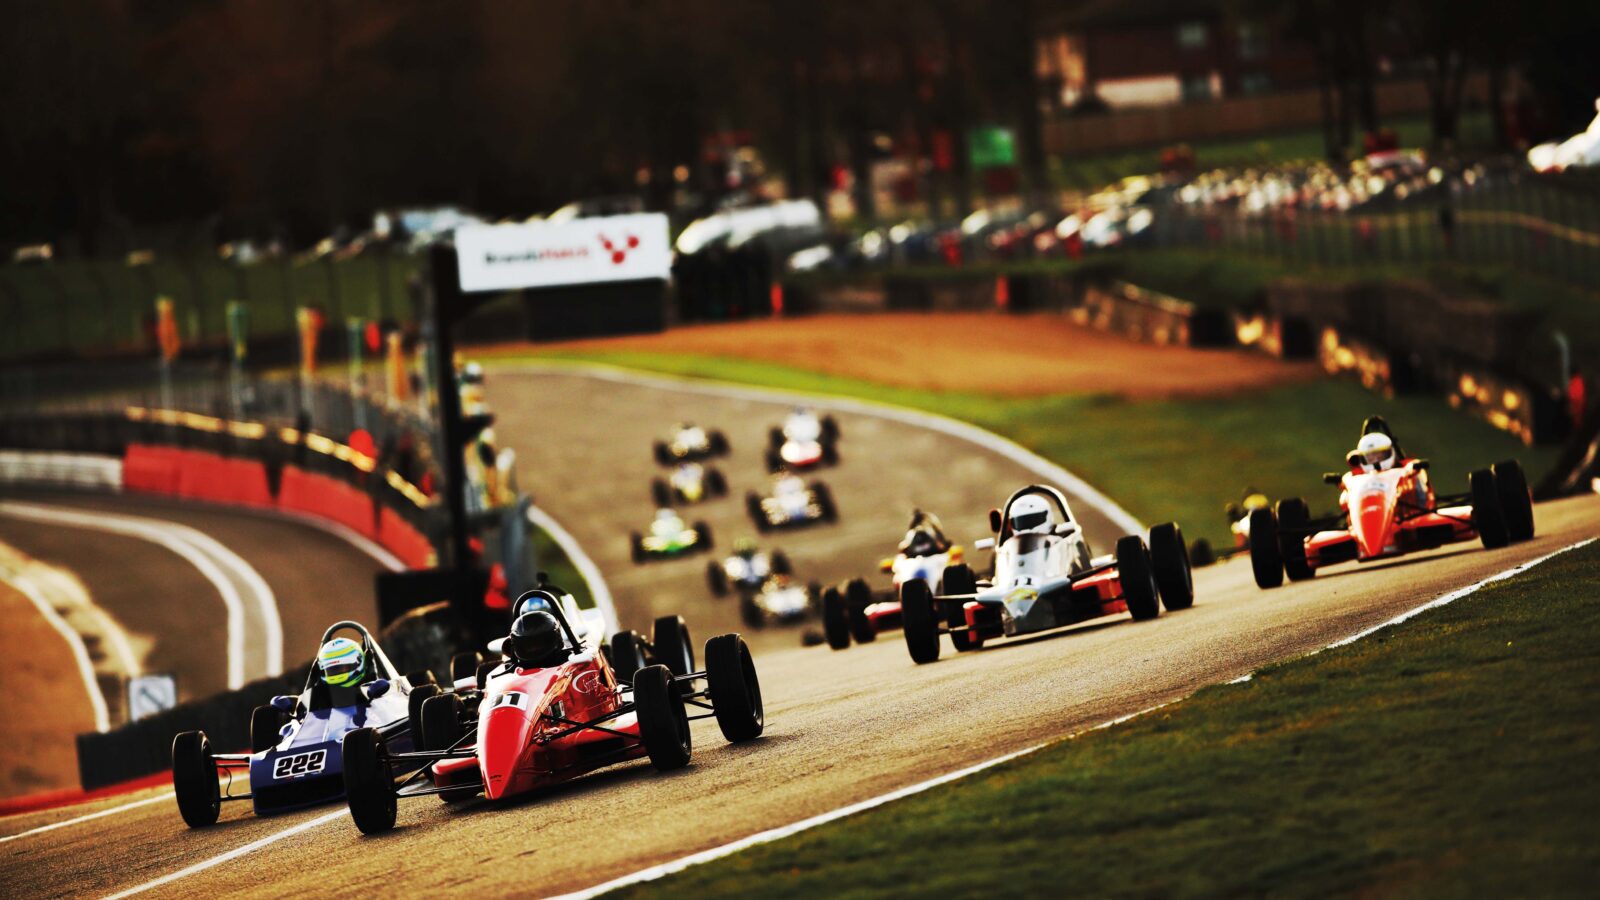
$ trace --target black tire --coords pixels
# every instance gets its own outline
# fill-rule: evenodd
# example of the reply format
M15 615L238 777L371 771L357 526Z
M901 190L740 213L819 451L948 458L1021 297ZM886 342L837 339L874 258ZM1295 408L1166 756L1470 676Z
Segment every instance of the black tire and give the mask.
M728 741L735 743L751 740L761 735L764 729L764 708L759 681L748 646L738 634L723 634L708 640L705 648L706 674L709 694L720 730Z
M343 777L347 804L357 828L364 834L377 834L391 829L395 824L397 809L397 797L382 735L373 728L358 728L346 734L342 742Z
M1190 557L1179 526L1175 523L1163 523L1152 527L1149 534L1149 550L1152 566L1162 605L1169 612L1191 608L1194 602L1194 589Z
M1499 488L1492 470L1482 469L1469 473L1469 484L1472 502L1472 520L1484 548L1493 549L1507 546L1510 540L1507 527L1505 512L1501 505Z
M1217 558L1215 552L1207 539L1201 537L1191 544L1189 548L1190 558L1192 566L1204 567L1215 563Z
M640 669L635 676L633 694L641 736L652 764L658 771L667 771L683 767L689 762L692 752L692 737L682 694L674 688L670 671L665 666L653 665Z
M452 693L439 695L429 698L422 706L421 718L424 749L432 751L443 751L452 747L461 739L463 732L461 720L462 704L460 696Z
M175 796L181 816L190 828L200 828L215 824L220 813L221 796L216 763L206 735L199 731L181 732L175 737L172 748L172 770Z
M674 494L670 486L663 479L657 478L652 480L651 487L651 495L654 506L659 509L669 507L673 505Z
M900 590L900 598L902 609L902 629L909 654L916 664L925 664L938 660L940 653L939 629L932 593L928 585L919 579L902 583Z
M837 464L839 460L838 450L836 445L830 441L824 441L821 445L821 460L822 464L831 466Z
M696 521L693 526L693 530L697 536L697 540L695 549L698 551L707 551L713 548L714 544L712 530L708 523L701 521Z
M769 428L769 435L768 446L769 450L776 450L782 446L785 442L785 438L781 427L774 427Z
M1119 578L1128 611L1135 621L1144 621L1156 618L1160 615L1159 594L1150 551L1143 539L1136 535L1127 535L1117 541L1115 555Z
M252 753L259 753L272 747L277 743L283 722L282 712L275 707L267 705L255 707L252 712L250 727L250 745Z
M754 492L748 492L746 498L746 505L748 513L759 532L766 533L771 529L771 524L763 510L760 496Z
M765 454L765 464L769 473L778 473L784 466L780 453L777 449L768 449Z
M478 667L483 661L483 655L475 650L455 653L451 658L450 671L452 684L475 676Z
M438 695L442 690L436 685L425 685L412 690L408 697L409 710L408 723L413 742L417 749L422 750L431 749L424 739L422 723L422 707L427 700Z
M873 601L872 591L864 580L857 578L850 581L846 586L845 594L846 608L852 637L859 643L870 643L876 640L877 634L876 626L866 613L866 609Z
M437 680L433 672L429 669L424 669L411 672L405 678L413 688L426 684L438 684Z
M720 430L711 430L708 435L708 439L710 447L712 453L719 456L726 456L730 451L730 445L724 433Z
M791 562L785 553L781 551L774 551L770 558L770 568L773 573L781 575L792 575L792 570Z
M642 540L642 535L638 532L631 532L629 537L631 558L634 563L643 563L646 559L646 554L643 547Z
M1531 496L1524 471L1517 460L1505 460L1494 464L1491 468L1496 484L1510 542L1523 542L1535 536L1535 526Z
M849 614L843 594L835 587L828 587L822 594L823 618L823 631L828 646L835 650L847 650L851 643L851 632Z
M620 682L631 683L637 671L644 667L646 663L640 637L635 631L619 631L610 638L609 645L611 662L615 676Z
M721 563L717 561L707 562L707 580L711 593L717 597L725 597L729 590L729 585L726 571Z
M709 469L706 476L707 495L713 497L722 497L728 493L728 486L725 476L718 469Z
M833 416L828 415L821 418L821 439L826 443L831 443L839 439L841 434L838 424Z
M982 648L983 638L968 630L963 602L947 602L946 622L953 645L958 652L968 652ZM941 581L940 595L962 595L976 593L976 578L970 567L963 563L945 567Z
M837 520L838 512L830 488L823 482L813 482L811 488L821 512L822 521L833 522Z
M1309 509L1304 498L1292 497L1278 501L1275 512L1275 519L1277 527L1277 541L1285 573L1290 581L1302 581L1314 578L1315 572L1308 560L1305 545L1305 532L1310 522Z
M1284 579L1284 567L1274 512L1269 509L1256 509L1251 512L1249 518L1249 552L1254 579L1260 589L1271 589L1281 586Z
M656 660L667 666L675 676L686 676L696 671L694 651L688 628L681 616L671 615L655 618L652 631L652 645Z
M766 627L767 622L765 613L755 599L754 592L741 592L740 605L741 621L746 627L758 630Z
M665 441L655 441L653 451L656 462L661 465L666 466L672 465L674 461L670 450Z

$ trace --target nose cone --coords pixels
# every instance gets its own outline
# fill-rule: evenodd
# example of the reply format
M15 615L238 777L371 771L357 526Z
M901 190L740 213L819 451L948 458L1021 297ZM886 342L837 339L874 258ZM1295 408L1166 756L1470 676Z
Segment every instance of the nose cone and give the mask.
M1379 494L1369 494L1361 498L1356 515L1352 517L1353 530L1363 557L1369 557L1377 555L1383 551L1388 535L1391 512L1391 504L1387 496Z
M516 705L502 705L491 710L481 726L481 739L479 751L479 761L486 797L496 799L514 789L513 782L528 744L529 736L535 716L530 712Z

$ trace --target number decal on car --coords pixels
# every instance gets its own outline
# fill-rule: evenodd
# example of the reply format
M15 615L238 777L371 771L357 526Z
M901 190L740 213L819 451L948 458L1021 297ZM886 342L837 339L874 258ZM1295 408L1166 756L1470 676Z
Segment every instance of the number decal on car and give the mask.
M500 696L494 705L494 708L509 706L523 709L527 709L527 695L521 692L509 691Z
M324 748L310 752L281 757L274 763L273 778L278 779L290 778L319 773L325 768L327 752Z

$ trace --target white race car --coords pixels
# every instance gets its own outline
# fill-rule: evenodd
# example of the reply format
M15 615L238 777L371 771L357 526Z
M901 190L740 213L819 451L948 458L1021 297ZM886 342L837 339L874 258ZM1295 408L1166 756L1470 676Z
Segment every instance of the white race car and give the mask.
M853 639L860 643L873 642L879 632L901 627L900 590L907 581L924 581L935 595L941 593L943 574L947 567L963 562L964 548L949 542L936 515L914 509L907 532L898 546L896 555L880 561L879 570L892 576L889 587L875 592L864 578L853 578L841 586L827 588L822 595L824 635L829 646L836 650L847 649Z
M668 478L654 478L651 485L652 499L658 508L671 506L675 503L696 503L726 495L728 489L725 477L718 469L691 462L683 462L676 466Z
M806 483L800 476L785 471L774 477L771 494L764 497L753 491L747 493L746 503L749 514L759 530L765 532L772 529L799 526L820 522L834 522L838 516L831 493L826 485L820 482Z
M708 430L689 423L680 423L675 429L671 437L665 440L657 440L654 445L654 454L658 463L664 466L670 466L682 461L700 461L716 456L728 455L729 445L725 436L720 430Z
M766 460L769 471L776 472L785 469L797 471L837 463L836 443L839 437L839 429L832 416L819 417L810 408L798 407L788 415L781 427L773 427L769 434L769 446L766 452Z

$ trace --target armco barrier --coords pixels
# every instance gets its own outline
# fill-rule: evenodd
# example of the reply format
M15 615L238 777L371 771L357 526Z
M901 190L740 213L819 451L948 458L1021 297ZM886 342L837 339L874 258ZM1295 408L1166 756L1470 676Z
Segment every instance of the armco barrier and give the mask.
M168 447L151 446L142 444L129 444L124 455L123 484L126 490L169 495L176 495L178 491L181 451Z
M326 475L304 471L290 465L283 470L277 498L279 508L305 513L344 525L367 537L377 537L377 523L371 496L347 483Z
M435 565L435 549L425 534L387 506L379 506L377 542L397 557L410 569L425 569Z

